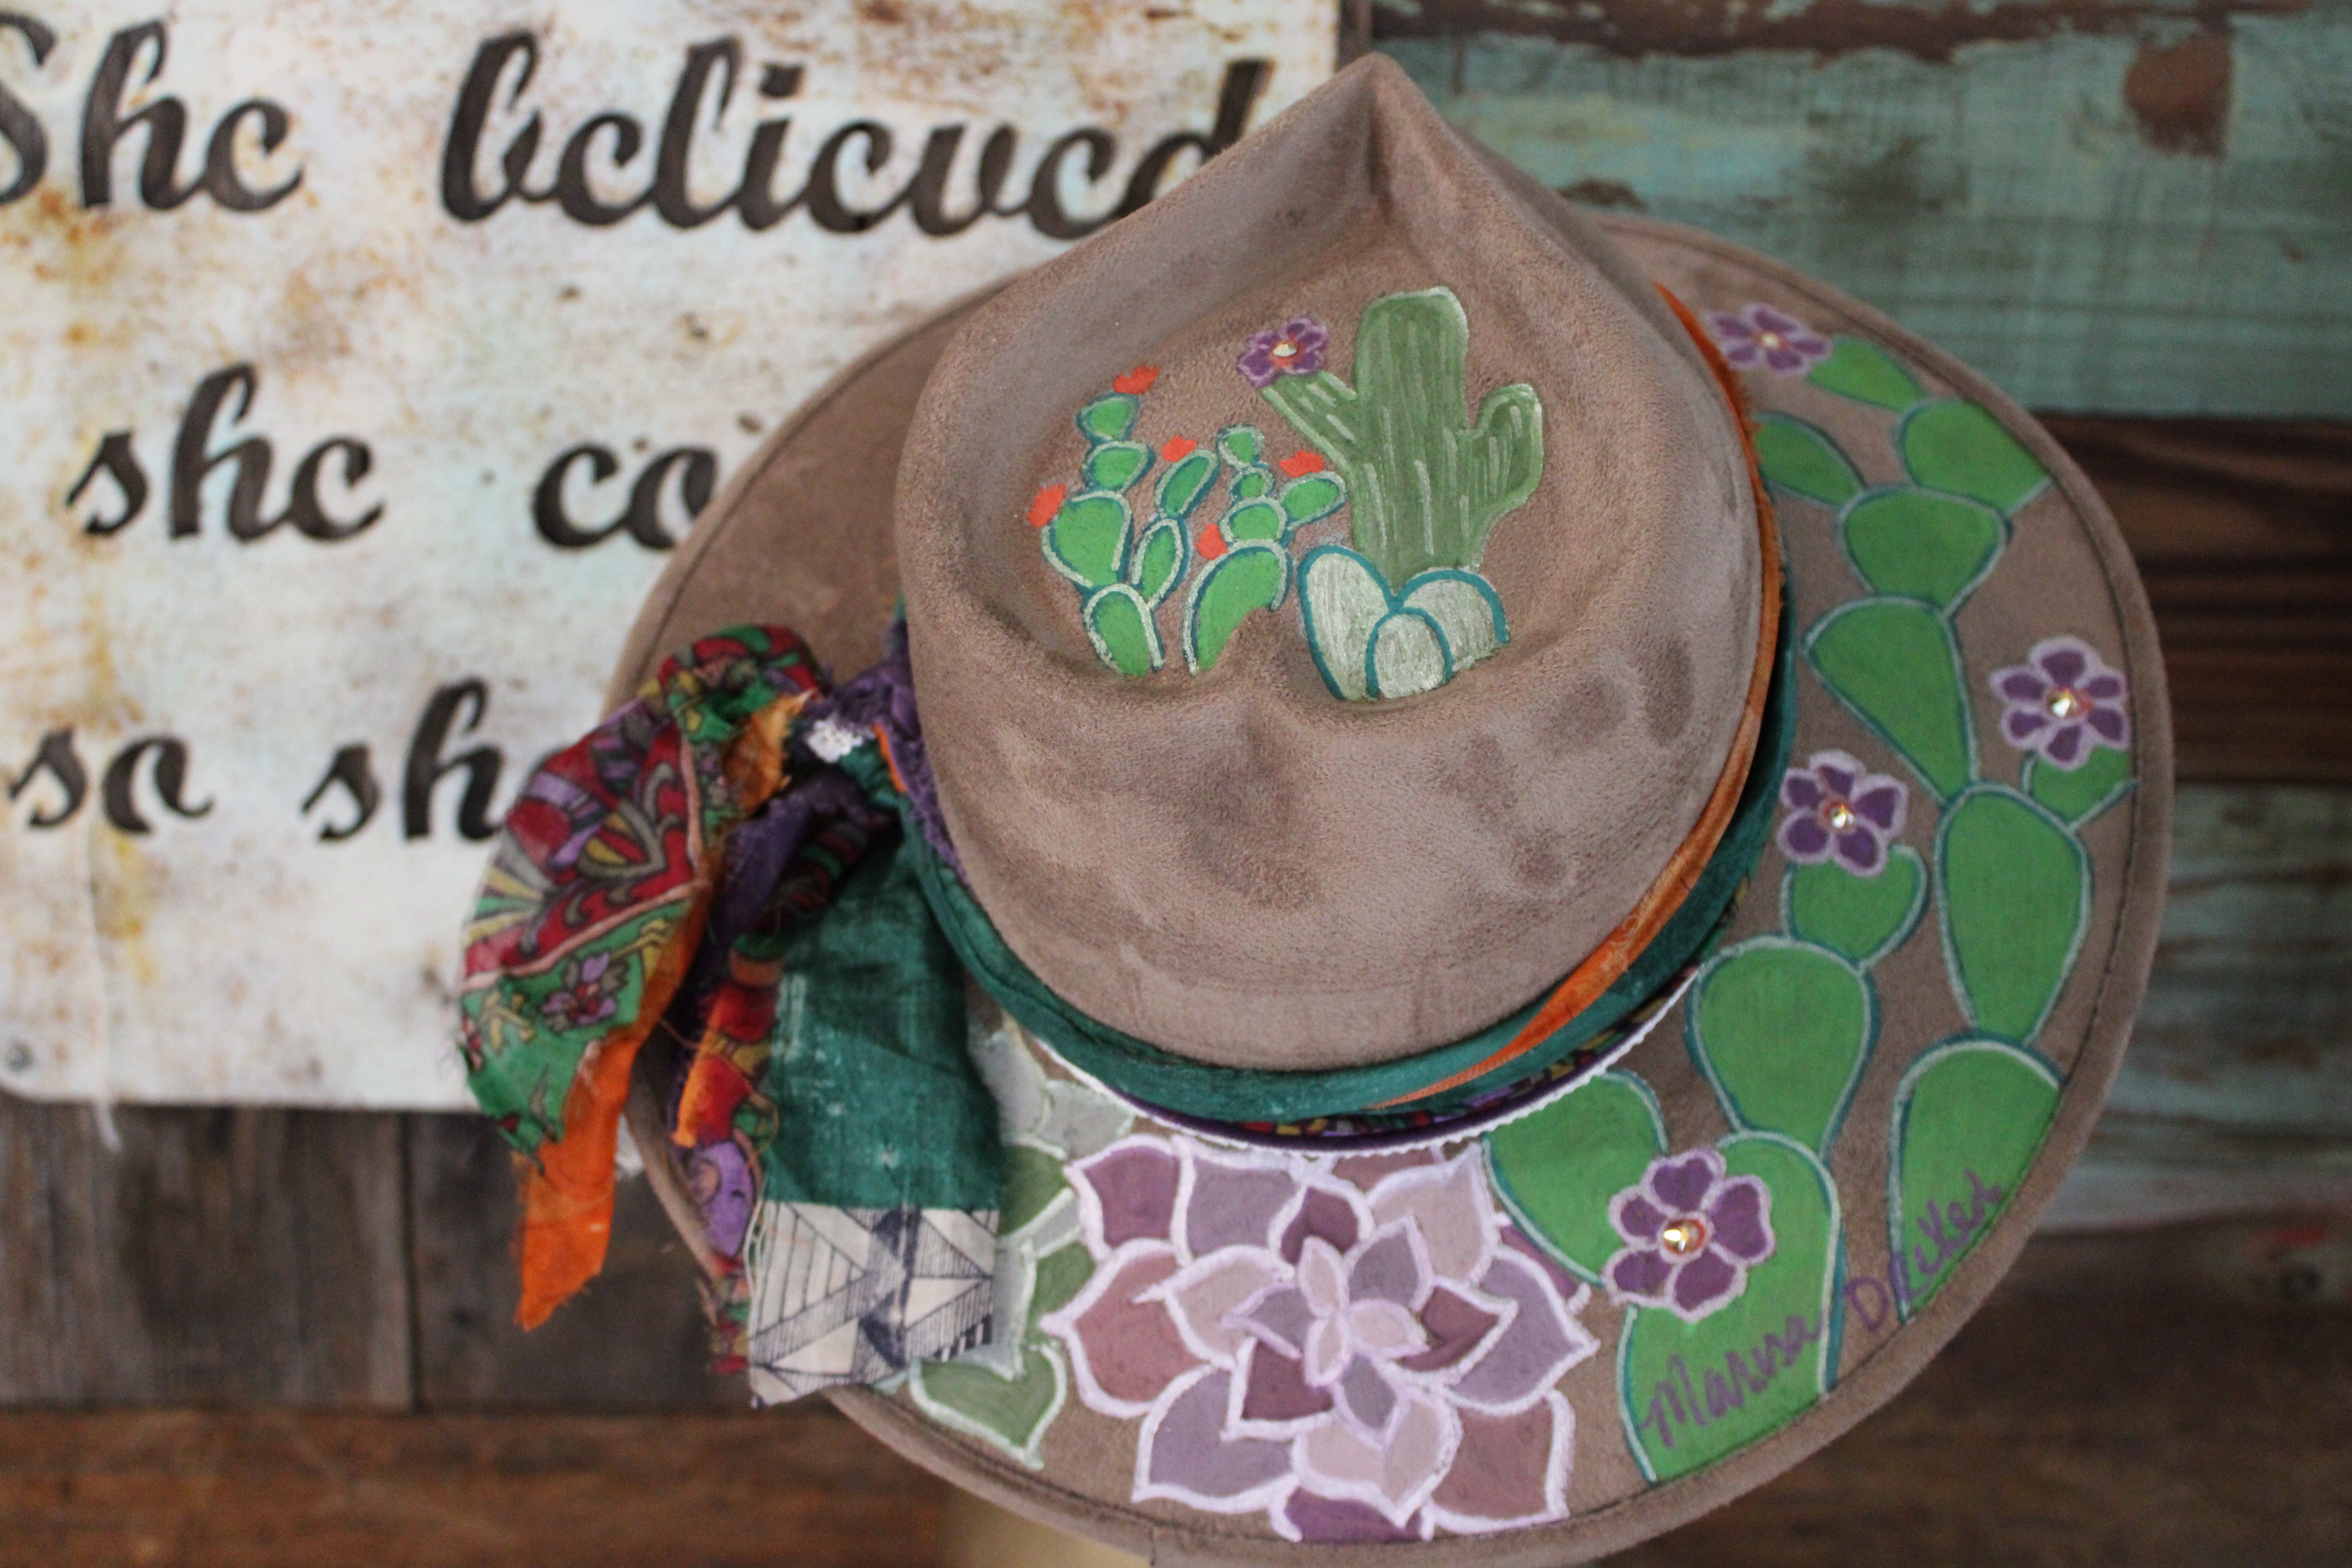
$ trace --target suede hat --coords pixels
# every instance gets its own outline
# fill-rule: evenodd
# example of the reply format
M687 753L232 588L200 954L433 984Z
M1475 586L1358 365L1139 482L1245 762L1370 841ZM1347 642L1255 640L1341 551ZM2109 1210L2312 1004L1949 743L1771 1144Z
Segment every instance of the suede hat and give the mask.
M1167 1562L1560 1563L1622 1549L1762 1483L1888 1399L1982 1300L2088 1135L2141 996L2157 935L2170 810L2170 731L2151 617L2112 520L2046 432L1974 374L1835 290L1689 228L1581 214L1447 129L1397 67L1375 56L1350 68L1151 205L999 291L953 307L852 368L784 425L705 513L630 633L608 721L525 790L469 930L466 1048L478 1095L532 1160L524 1258L541 1311L594 1271L622 1097L656 1188L704 1269L723 1352L765 1401L821 1390L886 1444L1017 1512Z

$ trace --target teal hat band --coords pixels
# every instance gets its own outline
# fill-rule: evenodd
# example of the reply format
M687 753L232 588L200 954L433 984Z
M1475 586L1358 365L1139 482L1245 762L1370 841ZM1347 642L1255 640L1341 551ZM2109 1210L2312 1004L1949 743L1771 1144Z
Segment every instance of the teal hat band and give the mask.
M1469 1037L1403 1058L1358 1067L1308 1071L1234 1068L1191 1060L1108 1026L1066 1003L1013 952L961 879L917 832L908 834L908 850L938 922L961 963L1008 1013L1071 1067L1129 1100L1183 1118L1233 1125L1236 1131L1385 1110L1406 1102L1413 1112L1440 1113L1546 1075L1633 1016L1710 950L1769 839L1781 776L1795 738L1792 645L1784 614L1757 749L1732 819L1687 897L1652 942L1601 995L1531 1049L1438 1095L1426 1091L1495 1055L1533 1020L1549 991Z

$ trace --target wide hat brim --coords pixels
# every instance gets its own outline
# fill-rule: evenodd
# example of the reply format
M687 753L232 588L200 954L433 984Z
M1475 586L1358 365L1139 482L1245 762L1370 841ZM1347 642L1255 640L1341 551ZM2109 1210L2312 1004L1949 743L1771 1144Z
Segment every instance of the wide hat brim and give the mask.
M1558 1380L1554 1489L1566 1515L1494 1533L1375 1544L1282 1540L1264 1510L1224 1512L1135 1494L1138 1422L1088 1402L1066 1351L1055 1346L1053 1425L1013 1443L899 1390L833 1394L866 1430L929 1469L1022 1514L1165 1562L1562 1563L1623 1550L1760 1485L1852 1426L1904 1386L1986 1298L2086 1140L2126 1045L2157 942L2172 800L2170 724L2153 624L2126 549L2098 496L2045 430L1980 376L1853 300L1752 252L1685 226L1612 215L1600 223L1649 275L1736 345L1760 304L1832 346L1780 369L1759 350L1747 377L1783 536L1800 664L1796 764L1835 752L1904 784L1908 811L1885 870L1864 881L1829 861L1800 868L1781 838L1768 849L1714 965L1608 1077L1505 1132L1468 1141L1497 1215L1544 1237L1553 1280L1594 1347ZM628 637L611 693L625 700L666 653L719 627L749 621L790 625L845 675L876 659L898 595L890 523L897 460L928 374L977 299L950 308L851 368L793 416L739 472L666 570ZM1564 1193L1582 1183L1587 1210L1641 1185L1647 1159L1717 1149L1717 1173L1810 1170L1817 1193L1771 1181L1775 1252L1743 1275L1735 1309L1683 1313L1621 1301L1608 1274L1625 1235L1563 1215ZM2067 669L2073 638L2128 687L2128 739L2058 768L1995 684L2006 672ZM1611 1152L1593 1140L1637 1081L1654 1106L1655 1149ZM698 1220L673 1163L651 1171L667 1205L698 1251ZM650 1093L632 1101L643 1147L667 1151ZM2077 889L2072 921L2018 917ZM1395 1161L1353 1178L1371 1190Z

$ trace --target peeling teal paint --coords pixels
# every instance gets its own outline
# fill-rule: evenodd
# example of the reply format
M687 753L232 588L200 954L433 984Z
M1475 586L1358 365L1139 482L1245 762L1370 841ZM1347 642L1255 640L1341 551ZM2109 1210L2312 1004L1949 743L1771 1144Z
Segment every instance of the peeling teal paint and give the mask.
M1816 273L1949 347L2031 405L2062 410L2352 418L2352 0L2326 0L2299 16L2231 20L2234 61L2220 156L2157 149L2124 99L2124 79L2144 38L2073 34L1958 47L1948 65L1882 48L1828 58L1790 50L1629 58L1541 37L1397 38L1383 43L1455 121L1556 187L1626 188L1653 215L1696 224Z

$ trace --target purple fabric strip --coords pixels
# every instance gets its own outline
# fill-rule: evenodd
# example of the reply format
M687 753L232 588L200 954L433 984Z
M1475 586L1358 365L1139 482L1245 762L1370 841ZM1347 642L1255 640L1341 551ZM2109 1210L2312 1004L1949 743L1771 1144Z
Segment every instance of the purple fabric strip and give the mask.
M933 851L961 877L963 871L946 827L924 747L903 618L894 619L885 637L885 658L836 689L830 698L817 697L803 712L807 722L828 716L858 727L880 724L888 738L891 754L906 790L908 805Z

